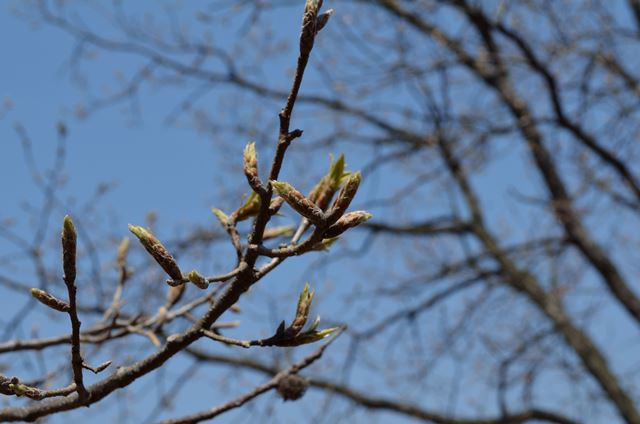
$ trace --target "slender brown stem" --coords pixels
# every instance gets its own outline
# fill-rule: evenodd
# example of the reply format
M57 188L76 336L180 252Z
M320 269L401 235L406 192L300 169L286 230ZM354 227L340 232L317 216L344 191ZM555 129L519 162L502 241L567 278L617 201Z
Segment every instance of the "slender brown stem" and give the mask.
M209 410L179 418L163 421L163 424L189 424L211 419L225 412L242 406L251 400L264 393L278 386L281 381L288 376L296 374L303 369L309 366L319 359L327 348L342 332L339 332L324 343L317 349L286 369L275 374L275 376L265 383L261 384L245 394L237 398Z

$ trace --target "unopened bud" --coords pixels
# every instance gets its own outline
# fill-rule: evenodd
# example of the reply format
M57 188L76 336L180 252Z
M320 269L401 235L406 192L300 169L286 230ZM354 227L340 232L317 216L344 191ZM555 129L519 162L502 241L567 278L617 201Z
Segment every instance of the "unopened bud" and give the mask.
M314 294L314 292L310 291L310 287L307 281L299 297L296 311L296 315L293 321L288 330L290 331L292 336L299 333L307 321L310 309Z
M308 56L312 50L316 33L316 23L318 10L321 5L318 0L307 0L305 6L302 24L302 28L300 38L300 56Z
M320 208L289 184L285 182L271 181L272 185L279 195L295 210L314 224L321 224L324 220L324 214Z
M256 151L254 142L250 142L252 143L248 143L244 151L244 172L246 176L248 182L254 192L262 194L266 194L266 191L259 177Z
M77 237L75 227L72 220L69 215L65 215L63 223L63 227L61 239L63 255L63 261L64 279L67 284L72 284L75 282L76 274L76 251Z
M195 270L190 271L187 275L188 280L201 289L205 289L208 288L208 283L204 277Z
M316 13L316 15L322 6L323 2L323 0L306 0L305 5L304 13L310 13L308 12Z
M44 291L36 288L31 288L30 292L33 297L41 303L51 308L61 312L67 312L71 309L68 303L63 301Z
M147 251L173 280L178 281L182 280L182 274L174 258L156 237L149 231L142 227L129 224L128 228L139 240L140 242Z
M253 177L257 177L258 174L257 157L255 146L255 142L251 142L246 145L244 152L244 171L248 178Z
M318 16L316 22L316 33L320 32L324 27L325 27L334 11L333 9L328 9L328 10Z
M333 205L329 213L327 221L329 225L337 221L339 217L341 217L347 209L356 194L361 181L361 172L356 172L350 175L344 186L341 190Z
M36 388L27 386L23 384L17 383L19 384L9 384L9 389L13 391L17 396L25 396L35 400L39 400L43 398L43 394L42 391Z
M334 224L325 231L324 236L326 238L330 238L337 237L348 229L354 227L363 223L371 219L372 215L365 211L353 211L345 214Z
M111 365L112 361L113 360L107 360L99 365L93 370L95 374L97 374L103 371Z

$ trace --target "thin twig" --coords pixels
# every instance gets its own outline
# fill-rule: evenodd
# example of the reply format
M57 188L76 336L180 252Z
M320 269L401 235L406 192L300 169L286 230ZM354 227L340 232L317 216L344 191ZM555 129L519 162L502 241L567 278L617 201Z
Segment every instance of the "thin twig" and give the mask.
M72 344L71 352L72 356L71 361L73 377L79 397L80 401L86 400L89 395L83 383L82 365L84 361L81 356L80 345L80 329L81 323L78 317L76 302L76 294L77 290L75 285L76 271L76 233L71 217L67 216L64 219L62 237L64 280L68 290L69 302L70 307L68 313L70 317L72 328L71 340Z
M276 374L273 378L241 396L228 402L206 411L179 418L163 421L162 424L187 424L196 423L213 418L225 412L242 406L251 400L264 393L278 386L281 381L288 376L296 374L301 370L312 364L321 357L325 350L344 330L340 330L312 353L284 370Z

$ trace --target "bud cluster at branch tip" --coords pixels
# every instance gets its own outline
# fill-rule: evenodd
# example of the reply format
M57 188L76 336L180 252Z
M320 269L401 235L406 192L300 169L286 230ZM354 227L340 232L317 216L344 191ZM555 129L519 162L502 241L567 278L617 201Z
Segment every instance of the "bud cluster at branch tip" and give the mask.
M313 47L315 37L317 33L316 27L317 23L318 12L322 4L322 0L306 0L302 24L300 39L300 55L303 57L307 57L310 53Z
M310 289L309 284L306 283L299 297L296 309L296 314L292 323L288 328L283 320L278 327L274 336L266 340L266 345L293 347L318 341L333 333L338 330L338 327L317 331L317 328L320 322L320 316L316 318L306 331L301 331L307 322L314 294Z

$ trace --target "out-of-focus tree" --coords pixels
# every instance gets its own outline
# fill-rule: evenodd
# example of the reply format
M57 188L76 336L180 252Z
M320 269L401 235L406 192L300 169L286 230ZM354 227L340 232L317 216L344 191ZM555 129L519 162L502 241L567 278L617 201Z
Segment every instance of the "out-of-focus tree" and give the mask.
M311 266L335 282L333 319L349 326L343 337L350 340L338 364L308 382L325 401L304 400L320 420L372 419L382 410L403 418L442 423L587 422L640 422L640 288L639 284L640 186L639 103L640 2L633 0L604 2L556 0L369 0L326 3L337 10L315 51L304 92L299 95L301 127L315 135L301 144L293 167L312 188L319 149L343 150L362 161L365 181L361 203L377 217L362 227L360 243L331 245L332 254ZM153 7L144 19L121 1L99 14L110 30L98 31L76 5L41 1L26 10L28 19L60 29L74 37L72 76L86 89L86 102L76 110L87 120L105 108L141 106L150 88L183 95L167 106L167 123L212 135L221 151L235 148L239 139L256 139L261 150L274 128L264 124L264 114L287 98L286 79L270 67L290 56L281 18L302 2L266 0L257 2L213 1L156 14ZM189 350L199 361L275 375L281 368L258 354L246 357ZM197 228L182 232L174 243L189 249L214 243L217 233ZM104 67L118 54L129 58L117 79L91 73L96 60ZM108 95L94 87L109 85Z

